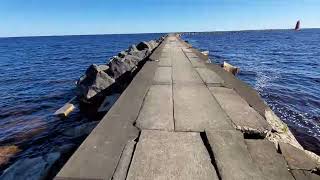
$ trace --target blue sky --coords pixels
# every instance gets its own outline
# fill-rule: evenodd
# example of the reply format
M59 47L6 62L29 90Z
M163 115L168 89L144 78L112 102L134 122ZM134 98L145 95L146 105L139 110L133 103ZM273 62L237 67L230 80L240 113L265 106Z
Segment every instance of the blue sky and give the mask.
M156 32L198 31L234 30L293 28L296 20L300 19L304 28L320 28L320 0L0 0L0 37L15 36L60 35L87 34L133 33Z

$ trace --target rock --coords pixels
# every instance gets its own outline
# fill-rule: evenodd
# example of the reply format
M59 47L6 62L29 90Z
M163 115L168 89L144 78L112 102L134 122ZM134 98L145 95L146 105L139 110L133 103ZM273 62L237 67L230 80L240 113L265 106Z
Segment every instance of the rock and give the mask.
M86 123L75 127L65 131L62 133L63 135L68 136L73 138L77 138L82 136L90 134L91 131L95 128L98 123L99 122L88 122L90 123Z
M98 109L98 112L105 112L109 111L109 110L116 101L120 96L122 94L115 93L117 94L114 94L110 96L106 96L104 100Z
M79 81L77 83L77 92L79 96L84 97L87 99L91 98L108 87L116 81L108 75L105 71L110 67L103 65L98 66L94 64L87 69L85 77L81 77Z
M131 45L128 50L129 52L134 51L139 51L136 46L137 45Z
M109 63L111 73L110 75L115 79L116 79L128 71L131 71L132 67L132 64L130 62L126 61L125 60L124 58L116 57L114 57Z
M118 53L118 57L123 58L128 54L126 51L120 51L122 52Z
M51 152L59 152L63 155L65 154L69 154L72 150L76 148L76 145L74 144L65 144L61 146L57 146L53 148L52 148Z
M12 157L17 153L21 151L17 146L13 145L9 146L4 146L0 147L0 166L7 164L11 157Z
M232 73L234 75L238 74L240 70L239 68L232 65L228 63L224 62L223 65L223 69L228 72Z
M0 179L11 180L25 180L27 179L42 180L46 179L50 170L55 163L60 157L60 153L56 152L55 153L51 153L44 156L33 158L27 158L19 160L12 165L4 171L0 178Z
M128 54L136 57L140 59L139 61L140 61L145 58L145 57L149 55L149 51L147 50L143 50L141 51L129 51L129 53Z
M142 42L141 42L136 46L139 51L145 50L146 49L151 51L152 49L152 48L149 43L148 43L144 41Z

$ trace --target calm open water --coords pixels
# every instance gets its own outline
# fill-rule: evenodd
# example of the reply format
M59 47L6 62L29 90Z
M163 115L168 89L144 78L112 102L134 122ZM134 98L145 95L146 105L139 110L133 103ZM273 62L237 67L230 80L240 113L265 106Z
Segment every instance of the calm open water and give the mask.
M0 38L0 147L8 145L16 145L22 150L16 157L12 159L9 165L19 159L26 157L35 157L44 155L54 148L67 144L74 144L79 145L83 139L69 137L63 135L63 132L77 126L90 121L82 116L79 112L73 113L71 117L64 121L51 115L74 96L75 81L84 73L88 66L94 63L101 64L106 62L109 58L126 49L132 44L136 44L144 40L150 40L158 38L163 34L138 34L136 35L102 35L80 36L62 36L40 37ZM0 175L2 170L8 166L0 167Z
M261 96L279 117L287 124L298 140L305 148L320 154L320 29L306 29L298 32L290 30L254 31L201 33L194 35L185 35L182 37L198 49L210 51L210 59L217 63L222 63L226 61L241 68L238 77L249 84L258 91Z

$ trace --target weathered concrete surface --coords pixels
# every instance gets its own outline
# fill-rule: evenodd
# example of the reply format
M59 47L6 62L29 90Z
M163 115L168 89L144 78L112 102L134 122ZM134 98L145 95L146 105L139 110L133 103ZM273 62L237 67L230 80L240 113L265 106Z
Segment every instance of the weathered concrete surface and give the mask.
M123 150L128 141L131 141L138 137L139 132L137 128L131 125L136 120L144 98L153 81L153 77L157 66L157 62L147 62L120 97L107 114L81 145L64 166L62 170L57 175L55 179L110 179L114 172L118 163Z
M289 144L284 143L280 142L279 145L281 152L287 162L290 169L310 170L312 170L316 168L317 167L317 163L311 159L310 158L305 152Z
M249 129L255 131L263 133L271 129L270 125L269 125L265 119L252 108L248 105L246 101L241 98L234 90L226 88L220 87L209 87L210 90L219 103L231 119L233 123L237 126L237 128L244 131Z
M172 61L170 57L166 57L168 58L161 58L159 61L159 66L171 67L172 65Z
M263 175L269 179L280 180L294 180L293 176L291 174L288 170L286 162L281 154L278 153L273 143L269 141L265 140L260 140L246 139L245 142L247 146L254 163L259 167L262 172Z
M206 68L196 68L196 69L200 76L203 81L209 86L222 86L223 84L223 80L213 71Z
M172 85L154 85L152 86L151 86L147 95L139 115L136 126L140 128L141 129L154 129L171 131L174 130L173 111L172 89Z
M320 180L320 175L318 175L309 171L301 170L291 170L291 172L295 178L295 180Z
M236 78L236 77L222 69L219 65L210 63L207 63L206 66L207 68L212 70L218 74L222 79L224 82L224 86L228 88L233 89L252 107L262 116L264 117L265 113L265 112L268 108L268 107L257 92L257 91L244 82Z
M201 79L198 74L192 66L190 62L186 56L183 53L181 49L175 49L177 50L173 50L172 57L172 61L173 71L172 73L173 83L182 83L187 84L196 83L201 84L203 83Z
M174 111L175 123L175 130L180 131L202 131L207 128L218 129L233 129L229 119L225 113L217 102L212 96L206 86L202 85L182 85L174 84L173 87Z
M211 131L206 131L207 137L212 150L214 155L215 161L217 165L220 175L223 180L266 180L269 178L264 178L263 174L253 161L248 150L244 141L242 133L234 130L228 131L215 131L209 130Z
M121 155L121 159L120 159L115 172L114 171L113 180L126 180L127 175L133 154L136 143L135 141L129 141L126 145Z
M161 180L173 179L178 180L193 180L197 179L202 180L218 180L214 167L212 166L210 157L202 141L199 133L170 132L158 131L148 131L143 130L136 149L128 174L127 180L150 180L154 179Z
M155 73L154 80L154 84L172 84L172 68L170 67L158 67Z
M191 63L194 68L199 68L197 67L205 68L205 62L197 57L188 57Z

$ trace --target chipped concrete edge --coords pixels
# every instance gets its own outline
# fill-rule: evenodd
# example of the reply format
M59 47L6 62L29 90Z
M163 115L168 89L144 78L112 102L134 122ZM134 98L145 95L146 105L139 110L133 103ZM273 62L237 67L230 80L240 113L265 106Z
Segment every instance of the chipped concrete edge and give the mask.
M188 43L183 40L179 37L180 42L187 46L190 50L198 56L206 63L206 67L212 70L220 76L225 82L224 86L228 88L232 88L255 110L267 121L272 128L272 131L267 132L263 132L268 140L274 143L278 149L279 142L290 144L295 147L302 150L312 159L316 161L320 168L320 156L310 151L304 149L301 145L297 140L286 124L275 114L267 104L261 97L256 90L251 87L246 83L240 80L234 76L229 73L225 71L218 65L211 61L211 63L208 63L208 56L203 55L198 49L194 48ZM237 127L235 128L242 131L243 127ZM244 128L245 131L251 131L251 129Z

